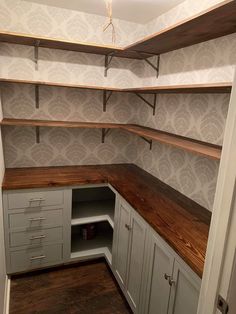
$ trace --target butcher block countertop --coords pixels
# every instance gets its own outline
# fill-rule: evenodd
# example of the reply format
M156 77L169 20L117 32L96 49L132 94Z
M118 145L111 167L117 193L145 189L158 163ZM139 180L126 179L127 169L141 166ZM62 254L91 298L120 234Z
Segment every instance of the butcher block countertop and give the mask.
M101 183L110 183L120 194L152 227L180 256L200 277L202 277L211 216L210 212L196 203L140 168L132 164L119 164L115 165L74 166L53 167L23 168L6 169L2 187L3 190L59 187Z

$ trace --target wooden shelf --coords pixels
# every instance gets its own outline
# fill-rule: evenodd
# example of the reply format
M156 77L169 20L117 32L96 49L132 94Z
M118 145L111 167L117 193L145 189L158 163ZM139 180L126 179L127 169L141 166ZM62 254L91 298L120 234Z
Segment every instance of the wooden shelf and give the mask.
M72 210L72 220L71 224L74 226L75 225L79 225L83 224L99 222L104 221L108 221L112 228L114 228L114 206L115 208L114 200L101 200L99 201L93 201L79 202L73 203Z
M111 264L111 255L112 247L113 233L112 229L105 228L104 230L100 230L96 231L96 234L94 238L90 240L84 240L83 241L82 236L79 231L78 233L76 230L77 226L73 227L75 230L72 229L71 246L71 259L81 258L85 258L97 256L105 256ZM95 224L99 226L99 223Z
M230 82L208 83L206 84L195 84L173 85L158 86L148 87L126 88L125 89L113 87L103 86L96 86L76 84L65 83L61 83L42 81L26 80L14 79L10 79L0 78L0 83L19 84L25 84L39 86L63 87L68 88L74 88L90 90L122 92L136 93L149 94L155 94L188 93L230 93L232 88L232 83Z
M189 46L223 36L236 32L236 2L233 0L225 0L225 1L210 8L188 19L186 19L170 27L146 37L126 47L121 47L109 45L100 45L93 43L86 43L78 41L65 40L20 33L4 31L0 31L0 41L10 43L33 46L37 46L45 48L59 49L73 51L104 55L112 55L123 58L144 59L152 55L160 54Z
M88 43L84 42L53 38L41 36L36 36L29 34L20 33L4 31L0 31L0 41L10 43L31 46L39 46L37 47L56 49L79 52L96 54L103 55L114 55L123 58L142 59L151 55L143 53L142 56L133 51L127 50L127 51L123 48L117 46L111 45L104 45L93 43Z
M220 83L196 84L174 85L146 87L136 88L129 88L122 91L124 91L132 93L153 94L180 94L178 93L185 94L191 94L212 93L230 93L232 89L232 83L228 82L222 82Z
M4 118L0 124L3 126L42 127L52 127L75 128L84 128L107 129L119 129L124 130L137 135L143 138L152 140L156 141L183 149L190 152L204 156L210 158L219 160L221 156L221 147L207 143L199 141L165 132L137 125L127 124L105 123L80 122L60 121L38 120L16 119L8 119Z
M180 22L170 27L146 37L139 41L126 47L126 50L137 51L154 54L161 54L196 44L230 34L236 32L236 1L232 0L227 0L222 3L216 5L190 18Z
M62 87L69 88L74 88L90 90L113 91L121 92L124 90L122 89L113 87L101 86L83 85L79 84L61 83L52 82L42 81L28 80L14 79L10 79L0 78L0 83L18 84L22 84L40 86Z
M128 132L133 133L142 137L152 140L157 141L161 143L170 145L175 147L180 148L193 153L205 156L209 158L215 159L219 160L221 156L221 147L207 143L180 136L165 132L148 128L141 126L131 125L127 125L125 128Z
M105 129L109 128L110 129L116 129L120 128L123 124L109 123L105 123L85 122L80 122L62 121L42 120L19 119L6 119L4 118L1 123L1 125L16 126L21 126L28 127L26 126L33 127L52 127L73 128L82 128L101 129Z

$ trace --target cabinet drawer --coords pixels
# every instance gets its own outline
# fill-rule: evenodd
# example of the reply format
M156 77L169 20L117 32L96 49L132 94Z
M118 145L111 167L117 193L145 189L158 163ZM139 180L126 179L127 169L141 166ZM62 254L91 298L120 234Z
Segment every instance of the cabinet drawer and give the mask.
M55 228L45 229L32 231L16 232L12 232L10 235L10 247L15 247L27 245L42 245L49 242L58 242L63 240L63 231L62 227L57 227Z
M56 190L54 191L40 191L30 192L22 191L10 193L8 195L8 209L13 209L28 208L46 206L59 205L63 204L63 190Z
M42 247L32 248L21 250L15 251L10 253L11 272L25 271L26 270L43 267L49 265L56 264L62 262L63 253L63 245L61 244L51 244L53 245L49 245Z
M9 214L9 227L11 230L20 231L33 229L50 228L48 227L58 226L62 225L63 219L63 214L62 209L57 209L59 210L42 211L32 212L27 211L20 213Z

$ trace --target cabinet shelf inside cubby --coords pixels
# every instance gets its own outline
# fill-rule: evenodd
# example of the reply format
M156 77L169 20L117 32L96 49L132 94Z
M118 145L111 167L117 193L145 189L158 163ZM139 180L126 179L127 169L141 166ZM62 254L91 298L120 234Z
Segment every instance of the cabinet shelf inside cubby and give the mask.
M71 221L72 226L75 225L79 225L89 223L104 221L108 221L112 228L114 227L114 201L113 199L110 199L106 200L100 200L90 201L78 202L74 202L72 208L72 223Z
M111 264L112 257L111 252L112 252L113 230L107 222L100 222L95 224L96 230L94 238L88 240L84 240L82 236L82 225L72 226L71 239L71 259L86 258L98 256L105 256L109 263Z

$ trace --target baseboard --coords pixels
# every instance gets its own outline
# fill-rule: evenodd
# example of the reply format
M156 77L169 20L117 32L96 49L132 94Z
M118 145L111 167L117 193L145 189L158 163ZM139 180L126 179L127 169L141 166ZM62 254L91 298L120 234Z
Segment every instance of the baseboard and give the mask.
M4 303L4 314L9 314L10 297L10 289L11 281L10 277L6 276L5 294Z

